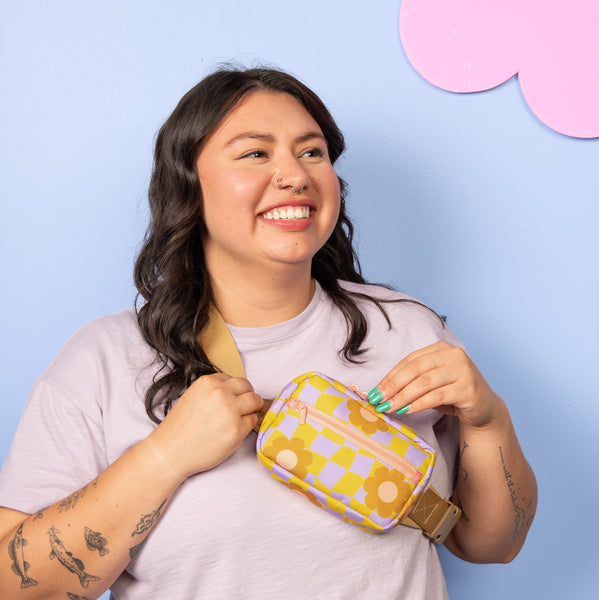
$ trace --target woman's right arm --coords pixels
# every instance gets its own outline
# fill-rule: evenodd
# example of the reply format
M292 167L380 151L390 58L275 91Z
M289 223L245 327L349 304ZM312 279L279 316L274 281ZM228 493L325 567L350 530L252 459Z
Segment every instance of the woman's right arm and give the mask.
M107 590L141 548L146 537L165 509L173 493L187 477L218 465L238 448L257 422L256 412L262 407L262 399L256 395L247 380L218 374L199 378L175 404L163 422L146 438L126 452L95 479L76 492L34 515L29 515L5 508L0 510L0 600L37 599L97 598Z

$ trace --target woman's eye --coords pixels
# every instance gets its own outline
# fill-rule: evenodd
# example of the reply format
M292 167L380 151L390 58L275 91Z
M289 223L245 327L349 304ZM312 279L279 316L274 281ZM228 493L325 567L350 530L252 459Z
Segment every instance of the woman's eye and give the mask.
M251 151L246 153L239 157L242 158L263 158L267 156L266 152L262 150L253 150Z
M313 158L317 157L319 158L324 156L324 152L321 148L315 147L316 148L311 148L305 151L302 155L303 156L309 158Z

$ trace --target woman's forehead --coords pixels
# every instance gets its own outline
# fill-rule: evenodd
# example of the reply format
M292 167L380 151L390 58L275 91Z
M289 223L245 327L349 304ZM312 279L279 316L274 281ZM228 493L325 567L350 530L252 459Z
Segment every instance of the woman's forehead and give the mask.
M258 135L275 135L277 130L281 127L303 129L307 131L315 131L323 135L317 122L301 103L293 96L284 92L275 92L260 90L249 93L243 97L237 104L217 126L208 138L218 138L223 142L227 144L241 135L254 133Z

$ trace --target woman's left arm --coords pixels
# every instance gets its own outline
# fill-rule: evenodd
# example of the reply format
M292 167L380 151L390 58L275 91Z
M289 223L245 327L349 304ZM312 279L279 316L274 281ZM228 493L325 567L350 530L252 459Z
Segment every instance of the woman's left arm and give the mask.
M534 473L523 455L506 406L499 396L493 391L464 350L444 342L438 342L409 355L394 367L368 396L379 412L392 412L413 413L432 408L458 417L460 425L460 443L458 473L452 501L463 509L463 514L444 544L451 552L463 559L472 562L509 562L517 555L523 544L535 514L537 499L537 488Z

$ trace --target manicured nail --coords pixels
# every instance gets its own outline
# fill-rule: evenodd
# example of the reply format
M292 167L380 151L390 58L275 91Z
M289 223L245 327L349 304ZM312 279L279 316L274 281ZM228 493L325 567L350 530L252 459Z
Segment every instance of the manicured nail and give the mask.
M379 387L375 387L367 394L370 404L376 405L377 404L383 399L383 393L377 389Z
M380 404L376 407L376 411L380 413L381 412L383 412L389 409L391 405L391 403L387 401L382 404Z
M402 415L406 413L407 413L410 408L410 406L409 404L396 411L396 414L398 415Z

